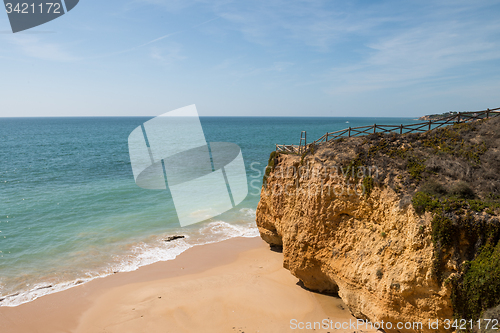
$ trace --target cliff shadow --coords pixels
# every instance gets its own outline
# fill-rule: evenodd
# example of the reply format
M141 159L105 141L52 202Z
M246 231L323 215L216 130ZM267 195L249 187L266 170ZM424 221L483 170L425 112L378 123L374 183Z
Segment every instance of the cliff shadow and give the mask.
M297 285L303 289L316 294L331 296L333 297L340 298L338 291L328 290L323 291L319 291L307 288L301 280L300 280L295 284Z
M283 246L281 245L270 245L270 250L277 253L283 253Z

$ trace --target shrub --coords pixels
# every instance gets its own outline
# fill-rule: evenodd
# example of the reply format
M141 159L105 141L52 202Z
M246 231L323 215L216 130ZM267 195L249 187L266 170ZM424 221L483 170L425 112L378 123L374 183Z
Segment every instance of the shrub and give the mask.
M447 194L447 190L446 189L443 185L438 182L433 180L429 180L422 185L420 190L425 193L436 196L446 195Z
M433 212L441 208L441 206L440 202L436 199L433 198L428 194L420 191L415 193L414 197L412 199L412 203L415 210L418 214L421 214L427 211Z
M471 200L469 201L468 201L470 209L476 212L480 212L486 209L487 208L489 208L489 206L486 202L479 200Z
M276 151L272 151L274 152L271 152L268 162L268 166L266 167L264 176L263 178L263 182L264 186L266 185L267 181L267 179L272 171L274 171L275 167L275 160L279 155Z
M380 279L383 277L383 273L382 269L377 269L376 274L377 278Z
M460 198L465 199L473 199L475 198L475 194L471 187L465 182L461 181L453 185L450 191L451 194L455 195Z
M422 174L425 170L424 160L412 157L411 156L408 160L407 168L409 173L413 179L417 180L421 180L422 178Z
M346 177L345 179L346 181L352 179L355 181L359 180L358 179L358 170L365 165L365 160L361 154L358 154L354 159L350 161L345 170Z
M436 214L433 218L431 223L432 231L432 236L433 242L437 242L445 248L451 245L455 230L453 223L448 217L443 216L440 214Z
M494 246L488 243L482 249L479 255L467 265L462 283L457 285L452 295L452 300L454 305L455 315L464 318L476 319L480 317L481 313L487 309L497 305L500 298L500 243Z
M371 193L374 187L374 181L372 177L368 176L366 176L365 178L364 176L362 183L364 191L364 193L367 197L370 196Z

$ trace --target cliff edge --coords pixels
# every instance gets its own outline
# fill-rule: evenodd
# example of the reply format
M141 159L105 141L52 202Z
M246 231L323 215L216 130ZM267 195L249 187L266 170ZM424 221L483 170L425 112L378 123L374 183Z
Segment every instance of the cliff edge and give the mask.
M447 319L478 319L486 310L500 304L500 151L500 117L413 134L380 134L342 139L318 145L302 156L272 152L257 210L257 223L262 238L271 245L282 247L285 267L309 289L327 293L338 293L355 317L375 322L407 323L424 322L422 329L385 329L386 332L437 331L427 327L429 321L440 320L439 331L449 331L442 322Z

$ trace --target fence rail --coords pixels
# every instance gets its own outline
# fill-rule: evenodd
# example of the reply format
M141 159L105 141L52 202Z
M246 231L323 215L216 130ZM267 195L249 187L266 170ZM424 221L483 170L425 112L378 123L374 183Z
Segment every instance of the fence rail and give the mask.
M405 125L380 125L376 124L372 125L356 127L352 127L332 132L328 132L318 139L308 144L306 141L306 132L302 131L299 145L276 144L276 151L279 152L299 154L306 152L315 145L322 142L330 142L340 138L363 136L378 133L391 133L404 134L414 132L424 132L433 129L449 125L453 123L459 123L490 118L495 117L500 115L500 108L488 109L483 111L461 112L445 117L418 123Z

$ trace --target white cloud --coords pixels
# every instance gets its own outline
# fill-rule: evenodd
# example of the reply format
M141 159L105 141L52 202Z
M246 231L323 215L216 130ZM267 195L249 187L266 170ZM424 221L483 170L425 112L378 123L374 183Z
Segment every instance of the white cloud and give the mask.
M500 45L498 41L500 24L495 21L480 22L468 20L441 20L437 22L431 22L424 20L422 24L406 29L398 31L390 35L382 36L366 45L369 49L365 58L349 66L334 67L326 77L331 85L330 92L337 94L350 93L439 80L453 80L465 76L473 76L481 73L480 68L474 73L470 66L480 67L486 61L500 59Z
M39 59L60 62L71 62L80 60L80 58L70 53L63 45L53 42L46 42L44 38L40 37L40 35L26 34L18 34L14 35L9 35L3 39L15 46L26 56Z
M167 47L157 47L155 46L151 48L151 52L150 54L151 58L159 62L162 66L169 67L173 64L179 61L186 59L186 57L182 55L182 48L178 44L174 44Z

